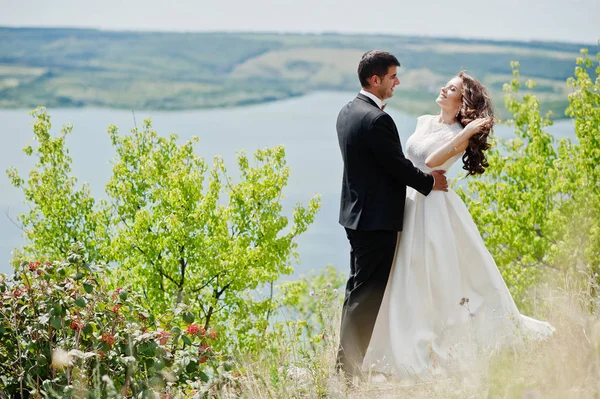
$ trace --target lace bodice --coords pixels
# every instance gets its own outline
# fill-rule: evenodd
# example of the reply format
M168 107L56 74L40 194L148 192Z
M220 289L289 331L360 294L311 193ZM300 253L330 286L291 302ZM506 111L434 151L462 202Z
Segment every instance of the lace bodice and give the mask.
M462 152L449 159L443 164L434 168L427 167L425 163L428 156L460 132L463 129L459 123L449 125L438 122L439 115L423 115L418 118L416 129L414 133L409 137L406 143L406 156L415 166L425 172L430 172L433 170L447 170L458 160L462 158Z

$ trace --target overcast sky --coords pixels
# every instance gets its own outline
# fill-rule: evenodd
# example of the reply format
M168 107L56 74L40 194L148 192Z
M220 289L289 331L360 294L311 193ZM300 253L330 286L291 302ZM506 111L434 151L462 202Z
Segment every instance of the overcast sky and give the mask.
M475 38L562 41L595 44L600 36L600 0L506 0L502 1L468 0L360 1L356 0L220 0L166 0L0 0L0 26L33 26L88 27L115 30L201 31L320 32L361 33L375 34L380 33Z

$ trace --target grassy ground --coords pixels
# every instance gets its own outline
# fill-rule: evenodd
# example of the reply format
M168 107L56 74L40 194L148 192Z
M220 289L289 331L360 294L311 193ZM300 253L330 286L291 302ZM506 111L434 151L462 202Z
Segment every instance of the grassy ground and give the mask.
M243 378L243 397L250 399L279 398L346 398L351 399L398 398L600 398L600 320L590 309L592 295L571 281L565 281L561 288L546 290L535 299L539 310L535 317L549 321L556 329L555 334L544 342L530 342L493 353L484 353L465 370L443 377L399 381L377 382L366 382L353 389L347 389L333 370L337 339L337 318L332 314L331 326L326 328L326 341L312 348L302 347L298 342L282 341L266 350L260 358L243 360L246 372Z

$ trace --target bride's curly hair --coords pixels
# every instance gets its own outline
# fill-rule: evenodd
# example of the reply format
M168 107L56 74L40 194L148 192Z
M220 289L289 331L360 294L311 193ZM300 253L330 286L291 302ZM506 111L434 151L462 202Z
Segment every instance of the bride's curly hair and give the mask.
M457 75L462 81L462 103L458 111L457 120L463 127L472 121L479 118L488 118L489 122L482 126L481 131L470 138L468 146L462 158L463 162L463 169L467 171L467 176L479 174L483 174L485 170L489 165L484 152L490 148L488 138L495 122L492 102L489 94L486 88L477 80L463 71Z

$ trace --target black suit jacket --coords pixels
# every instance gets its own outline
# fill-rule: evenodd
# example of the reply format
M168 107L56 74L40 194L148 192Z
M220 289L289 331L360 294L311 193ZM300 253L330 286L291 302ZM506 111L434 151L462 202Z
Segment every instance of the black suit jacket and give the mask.
M432 189L434 181L433 176L425 173L418 169L404 156L396 126L391 117L366 96L360 94L342 109L338 116L336 128L344 165L339 221L344 227L356 230L389 230L402 231L406 191L406 186L410 186L424 195L428 195Z

